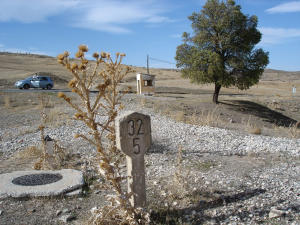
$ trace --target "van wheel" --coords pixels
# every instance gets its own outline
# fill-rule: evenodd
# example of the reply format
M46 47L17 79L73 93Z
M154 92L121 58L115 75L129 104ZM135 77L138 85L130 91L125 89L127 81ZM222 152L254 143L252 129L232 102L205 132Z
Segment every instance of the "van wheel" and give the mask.
M49 84L45 87L49 90L52 89L52 85Z
M27 84L26 84L22 87L25 89L29 89L31 87Z

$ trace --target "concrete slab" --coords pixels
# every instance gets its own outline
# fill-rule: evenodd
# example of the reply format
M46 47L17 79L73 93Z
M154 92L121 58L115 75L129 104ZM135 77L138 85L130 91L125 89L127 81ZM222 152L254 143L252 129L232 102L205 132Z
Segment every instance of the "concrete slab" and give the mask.
M46 170L40 171L35 170L25 171L18 171L4 174L0 174L0 200L8 197L12 197L16 198L25 197L51 196L62 195L81 188L84 184L83 175L81 171L70 169L61 169L63 170L51 171L44 171ZM62 178L52 183L44 184L40 185L34 184L33 185L27 184L26 185L14 184L12 181L18 179L23 176L34 177L35 174L46 175L51 174L56 175L60 175Z

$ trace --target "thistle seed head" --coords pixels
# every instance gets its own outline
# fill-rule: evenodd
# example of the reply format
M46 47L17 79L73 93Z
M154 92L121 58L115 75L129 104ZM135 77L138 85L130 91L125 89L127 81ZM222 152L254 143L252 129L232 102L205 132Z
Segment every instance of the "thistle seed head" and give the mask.
M108 79L105 81L105 85L108 86L112 83L111 79Z
M83 52L88 52L88 47L86 45L82 44L83 45L79 45L78 49Z
M99 58L99 55L96 51L94 54L93 52L93 57L97 59Z
M79 69L81 70L85 70L86 69L86 65L84 64L80 64Z
M75 54L76 59L77 58L80 58L84 56L84 52L80 50Z
M59 54L57 57L58 60L64 60L65 56L64 54Z
M73 79L69 81L68 85L71 89L72 88L76 87L77 83L78 83L76 79Z
M71 67L72 70L78 69L78 65L75 63L73 63Z

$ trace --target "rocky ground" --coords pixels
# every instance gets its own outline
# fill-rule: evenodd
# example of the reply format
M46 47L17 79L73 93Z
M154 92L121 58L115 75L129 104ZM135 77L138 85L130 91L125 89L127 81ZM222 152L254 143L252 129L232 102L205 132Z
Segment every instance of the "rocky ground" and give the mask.
M126 110L135 110L150 115L151 119L153 145L145 156L146 169L147 197L148 205L153 224L300 224L300 139L249 134L244 132L183 123L161 114L152 108L141 107L140 101L131 95L127 95L125 99ZM84 224L90 216L90 211L93 207L105 204L105 196L110 192L97 188L98 180L101 184L101 179L92 179L81 196L71 197L36 198L16 199L0 199L0 224ZM25 107L20 110L2 107L0 118L0 173L4 173L17 170L31 169L36 157L30 150L39 145L40 136L37 127L40 116L36 108L30 107ZM81 140L74 140L74 134L86 131L83 125L76 124L71 120L66 119L71 111L60 107L54 120L61 120L45 130L47 134L57 140L69 152L70 160L67 166L80 169L85 160L93 157L96 153L89 145Z

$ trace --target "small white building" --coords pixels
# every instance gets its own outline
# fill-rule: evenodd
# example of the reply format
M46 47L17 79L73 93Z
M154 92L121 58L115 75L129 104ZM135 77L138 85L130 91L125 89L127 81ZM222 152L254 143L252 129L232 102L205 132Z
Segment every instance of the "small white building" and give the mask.
M137 94L149 95L153 95L155 92L155 75L146 74L142 74L140 73L136 75L137 79Z

